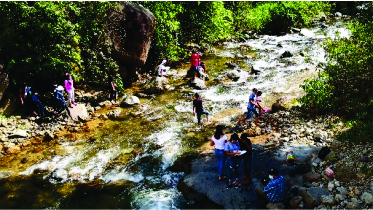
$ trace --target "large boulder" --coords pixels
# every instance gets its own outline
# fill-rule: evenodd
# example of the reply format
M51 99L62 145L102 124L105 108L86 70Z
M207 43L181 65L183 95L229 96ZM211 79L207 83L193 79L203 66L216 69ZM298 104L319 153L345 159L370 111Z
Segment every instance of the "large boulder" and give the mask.
M238 71L237 70L233 70L226 73L226 74L228 78L234 81L237 81L240 77L240 75Z
M272 104L271 111L271 113L275 113L279 111L284 111L287 109L284 106L284 101L283 99L279 99L275 102L277 103Z
M318 187L305 188L301 187L303 188L299 188L299 194L302 198L302 200L306 203L317 206L318 205L321 203L321 196L326 195L324 196L329 196L329 192L326 190L322 188Z
M121 106L126 107L131 106L135 106L140 105L140 101L138 97L134 96L128 96L121 104Z
M157 76L153 78L150 81L145 84L144 88L144 92L148 94L156 94L165 92L169 87L168 85L168 81L166 77L161 77Z
M156 22L155 16L151 12L140 5L136 5L129 2L121 2L117 9L112 12L109 16L107 24L107 38L113 49L111 52L111 56L116 60L122 63L130 64L138 66L144 65L147 59L149 48L150 50L151 39L155 28Z
M207 88L207 86L206 86L204 81L198 78L193 78L195 79L191 79L189 82L189 85L193 88L198 90L202 90Z
M74 119L78 119L83 122L87 121L89 117L89 115L85 105L83 104L78 104L72 108L68 108L70 109L71 117Z

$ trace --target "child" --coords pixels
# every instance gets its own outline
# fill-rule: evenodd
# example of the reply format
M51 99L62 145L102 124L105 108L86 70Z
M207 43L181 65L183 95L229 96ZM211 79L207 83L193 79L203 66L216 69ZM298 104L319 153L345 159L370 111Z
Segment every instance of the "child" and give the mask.
M208 118L209 113L208 112L204 110L203 106L202 102L203 103L202 99L197 92L196 94L195 92L195 99L193 101L193 116L195 116L195 112L197 112L197 118L199 127L201 124L201 115L203 114L207 115L206 116L207 123L209 120L209 116Z
M257 105L257 107L259 111L259 118L260 118L262 114L265 110L261 107L260 102L261 102L260 97L262 94L262 92L260 91L258 91L255 98L255 102Z
M64 81L65 85L65 88L68 94L69 103L70 107L73 107L73 105L78 105L75 102L74 96L74 92L73 81L71 75L68 73L66 73L66 80Z
M239 150L240 150L240 146L238 141L239 137L235 132L231 137L230 141L225 144L225 149L224 149L228 158L229 168L229 172L228 176L229 180L227 187L227 189L233 187L232 183L233 179L233 175L234 175L236 180L234 184L234 185L237 190L240 184L239 181L239 167L240 161L241 159L237 156L241 154Z

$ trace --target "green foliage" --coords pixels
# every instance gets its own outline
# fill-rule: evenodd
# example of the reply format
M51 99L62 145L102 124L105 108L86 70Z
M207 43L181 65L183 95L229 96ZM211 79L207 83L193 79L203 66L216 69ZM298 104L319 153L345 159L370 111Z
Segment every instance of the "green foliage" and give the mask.
M229 38L233 31L233 26L232 28L233 21L232 12L224 7L224 3L220 1L206 2L192 1L187 2L180 2L183 6L183 13L179 15L179 18L181 27L181 31L183 35L183 42L188 43L192 42L193 43L205 45L212 44L215 42Z
M260 2L254 8L251 2L237 2L235 10L243 15L235 15L235 25L237 29L242 31L247 29L256 31L267 32L272 31L270 32L288 31L292 27L308 26L316 18L320 17L324 13L330 12L330 4L326 2L298 1L285 1L281 2Z
M309 80L301 87L306 91L306 95L300 99L303 108L310 114L333 114L345 117L349 122L351 129L340 136L341 139L352 141L371 141L373 138L372 124L373 126L373 38L371 35L373 32L373 4L369 3L366 10L362 10L360 16L351 24L353 36L349 39L344 38L334 41L328 40L326 50L328 53L328 63L324 73L320 74L318 79L314 80Z
M114 3L106 2L0 2L0 26L3 30L0 33L0 63L4 64L13 85L26 81L35 87L44 88L49 85L55 80L61 83L64 73L69 72L73 74L75 81L89 82L95 84L102 84L106 71L117 71L118 67L111 58L108 58L103 52L105 44L104 35L104 25L106 20L107 10L112 9Z

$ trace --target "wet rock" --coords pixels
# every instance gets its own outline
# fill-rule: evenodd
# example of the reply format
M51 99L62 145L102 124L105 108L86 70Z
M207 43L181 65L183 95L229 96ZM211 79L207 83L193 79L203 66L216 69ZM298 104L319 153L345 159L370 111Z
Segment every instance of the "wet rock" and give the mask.
M28 162L28 157L27 159L26 157L22 159L21 162L22 164L26 164L24 163Z
M278 47L282 48L283 46L279 43L275 46Z
M206 86L204 81L198 78L195 78L191 80L190 81L189 83L192 88L199 90L207 89L207 86Z
M368 193L369 192L364 192L361 197L361 199L364 203L368 204L372 204L373 202L373 198L372 194Z
M238 71L237 70L233 70L226 73L226 74L228 78L234 80L232 81L237 81L240 77L240 75Z
M100 109L102 107L109 106L113 105L108 101L102 101L104 102L100 102L99 105L101 107L96 107L94 108L95 110L96 111Z
M230 62L226 62L225 65L227 65L228 68L234 69L238 68L238 65L234 63Z
M321 198L321 203L325 205L333 205L335 204L335 200L333 196L334 195L325 196L327 195L322 195Z
M208 75L202 72L199 73L199 78L204 81L209 81L210 79Z
M8 125L7 121L5 120L1 120L1 124L0 125L3 127L7 127Z
M21 150L19 146L12 146L10 147L6 150L7 155L8 154L18 154Z
M168 85L168 80L166 77L162 77L156 76L157 77L153 77L150 81L145 84L144 88L144 92L147 94L159 94L164 92L168 90L169 86Z
M25 130L16 130L14 131L7 137L12 138L23 138L27 137L27 131Z
M256 67L252 66L251 70L251 74L258 75L262 72L261 71L256 69Z
M52 132L50 131L45 131L44 134L44 141L50 141L54 139L54 136Z
M301 187L303 188L299 188L299 193L302 198L304 202L309 204L316 205L320 204L321 200L321 196L324 195L328 196L329 194L329 192L322 188L318 187L313 187L306 189L308 188Z
M270 203L266 205L266 208L269 209L284 209L284 204L280 202L276 202L278 203Z
M13 176L13 172L9 171L0 171L0 179L3 179L11 176L12 174Z
M321 177L321 175L317 173L313 172L310 172L304 175L303 176L303 181L306 182L313 182L319 180Z
M89 115L85 105L83 104L77 104L79 105L74 106L76 107L70 108L71 117L74 119L78 119L80 120L84 119L88 119L89 117Z
M271 111L271 113L275 113L279 111L284 111L287 109L282 105L284 105L283 100L284 99L279 99L275 102L277 103L272 104Z
M293 57L293 54L289 51L284 51L286 52L282 53L281 58Z
M67 179L68 175L67 171L63 169L55 169L57 170L53 171L50 178L57 181L61 181Z
M340 194L345 195L349 194L348 193L347 189L342 186L340 187L335 188L338 189L336 190L340 192Z
M140 101L138 97L134 96L130 96L126 98L121 104L121 106L125 107L132 106L136 106L140 105Z

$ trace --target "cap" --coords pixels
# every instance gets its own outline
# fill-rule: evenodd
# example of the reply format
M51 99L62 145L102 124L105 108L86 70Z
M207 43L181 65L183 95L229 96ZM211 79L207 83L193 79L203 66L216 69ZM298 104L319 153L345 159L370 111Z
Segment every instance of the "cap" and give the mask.
M61 85L57 87L56 90L61 91L65 90L64 89Z

